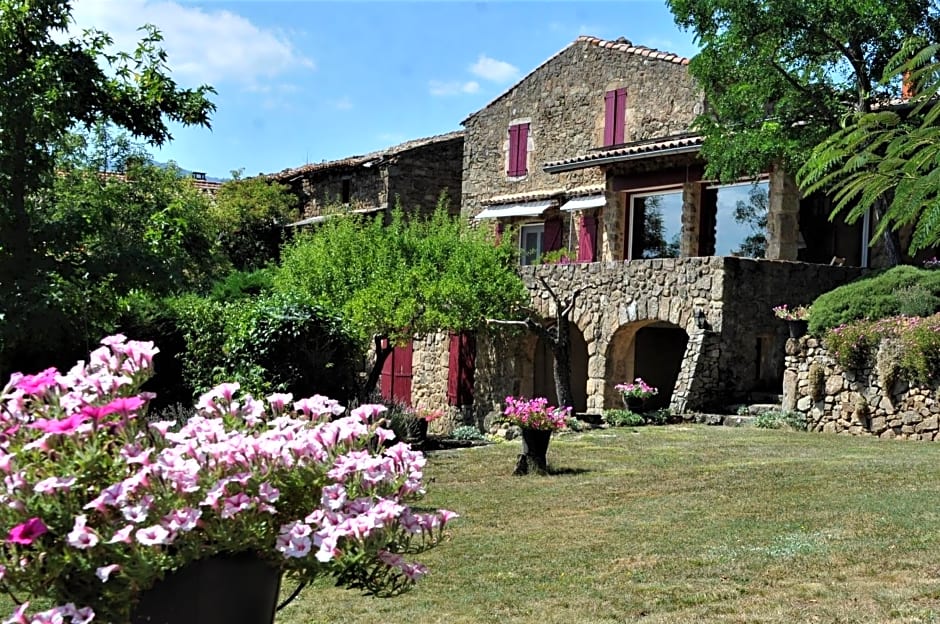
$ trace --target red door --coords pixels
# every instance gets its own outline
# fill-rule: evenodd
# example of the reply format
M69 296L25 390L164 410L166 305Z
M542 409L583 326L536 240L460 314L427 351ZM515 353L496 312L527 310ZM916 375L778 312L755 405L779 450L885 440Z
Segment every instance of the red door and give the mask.
M402 346L396 346L385 362L381 376L380 393L384 400L411 406L412 363L413 343L410 341Z

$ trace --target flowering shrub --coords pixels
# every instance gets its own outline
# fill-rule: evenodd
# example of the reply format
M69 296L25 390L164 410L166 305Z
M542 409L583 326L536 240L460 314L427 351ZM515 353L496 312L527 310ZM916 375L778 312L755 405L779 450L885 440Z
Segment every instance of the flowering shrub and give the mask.
M417 411L415 415L417 418L425 420L430 423L443 417L444 411L440 409L430 409L424 408Z
M872 321L859 321L834 328L824 335L824 345L834 359L845 368L856 370L863 367L868 361L874 348L883 339L893 339L899 341L900 351L897 363L900 372L915 382L925 383L940 376L940 313L929 317L916 317L898 316Z
M385 408L368 404L341 418L344 408L322 395L294 402L290 394L274 394L263 400L240 394L238 384L222 384L199 398L196 415L183 424L168 421L148 423L144 413L151 395L137 391L151 373L154 345L115 336L65 374L51 368L35 375L14 374L0 393L0 471L4 476L0 513L2 584L17 599L45 596L60 606L28 616L28 601L19 607L10 622L126 622L138 595L168 573L195 560L222 553L253 552L301 582L327 573L347 585L383 595L403 590L426 572L422 565L406 561L401 555L433 546L453 512L416 513L407 504L422 495L424 457L403 443L391 444L392 432L375 424Z
M785 320L806 320L808 317L808 308L805 306L798 306L792 309L788 308L787 304L783 304L773 308L773 311L776 317Z
M642 400L646 400L658 394L658 389L648 384L641 378L637 378L631 383L623 383L615 385L615 389L622 393L624 399L633 398Z
M571 413L571 407L557 407L549 406L546 398L542 397L527 399L520 397L507 396L504 412L504 420L509 423L524 428L544 430L555 430L564 428L566 419Z

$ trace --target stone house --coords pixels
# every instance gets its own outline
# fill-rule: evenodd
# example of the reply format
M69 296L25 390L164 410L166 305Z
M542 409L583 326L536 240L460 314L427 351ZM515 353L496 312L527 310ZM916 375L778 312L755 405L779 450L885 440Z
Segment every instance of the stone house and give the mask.
M461 174L464 132L457 131L450 133L409 141L380 151L327 162L308 164L269 175L268 179L287 185L300 200L303 211L296 225L305 225L318 222L330 214L353 212L363 214L383 212L399 202L406 214L430 214L435 208L442 192L446 192L451 211L458 214L461 203Z
M553 300L539 284L545 279L562 299L583 288L572 313L572 371L575 411L598 413L621 404L613 385L639 376L661 389L654 406L667 406L678 412L699 410L764 391L780 392L786 326L772 315L772 306L806 304L823 292L852 279L873 261L864 242L870 224L832 224L825 199L801 198L791 177L779 169L742 186L722 186L704 178L700 137L691 132L691 123L708 105L687 70L688 59L630 43L582 36L521 79L517 84L465 120L461 210L467 216L519 241L522 263L522 273L532 292L532 308L550 320ZM457 338L440 335L417 340L407 354L412 403L420 407L457 406L477 420L498 408L506 394L555 397L550 350L531 335L492 330L481 332L461 356ZM560 264L538 263L549 252L567 256ZM473 387L460 397L452 390L461 378Z

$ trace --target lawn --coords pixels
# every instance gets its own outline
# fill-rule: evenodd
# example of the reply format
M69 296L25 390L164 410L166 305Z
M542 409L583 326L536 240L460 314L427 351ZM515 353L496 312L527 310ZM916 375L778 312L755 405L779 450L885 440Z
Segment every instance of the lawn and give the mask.
M276 617L279 624L349 623L621 623L625 622L766 623L891 623L940 622L940 481L937 477L940 445L742 428L673 426L602 430L554 437L549 452L550 476L511 477L518 442L431 454L427 506L451 508L461 514L443 545L419 557L432 571L412 592L392 599L376 599L325 584L308 590Z

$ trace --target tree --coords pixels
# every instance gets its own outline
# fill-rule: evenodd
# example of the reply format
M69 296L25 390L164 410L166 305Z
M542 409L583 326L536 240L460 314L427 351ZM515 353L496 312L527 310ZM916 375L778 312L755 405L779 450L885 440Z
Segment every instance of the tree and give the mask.
M109 122L157 146L171 139L168 122L209 126L209 116L215 108L208 99L212 87L181 89L167 74L165 52L159 47L160 35L152 26L145 27L142 41L133 53L109 53L110 38L102 32L90 31L78 38L66 35L72 9L68 0L0 0L0 129L0 292L4 292L0 305L0 370L15 359L15 352L28 347L35 336L32 325L62 303L56 300L55 270L60 259L43 252L42 232L38 231L39 213L51 199L45 191L52 188L56 177L54 148L73 127Z
M880 0L667 0L678 25L692 30L703 49L690 62L690 70L705 92L709 108L695 123L705 137L702 154L708 163L707 174L726 182L762 173L776 165L795 172L803 163L810 150L838 127L838 122L847 111L870 112L873 103L900 94L900 83L878 83L888 62L908 35L936 33L940 27L934 1L928 0L900 0L888 3Z
M916 94L906 106L889 107L848 117L843 127L815 148L798 175L799 184L809 193L822 188L833 192L834 206L832 217L845 212L847 221L854 222L874 207L885 206L877 227L876 236L910 224L915 227L910 249L914 252L940 244L940 108L937 103L940 83L940 44L925 45L917 39L908 41L887 67L883 82L893 82L907 78Z
M216 195L213 210L222 225L222 245L236 269L243 271L252 271L277 261L280 248L284 241L284 227L296 216L297 200L289 191L288 186L268 181L263 177L241 178L242 171L232 171L232 179L222 184Z
M444 199L430 218L413 218L406 221L400 209L394 211L387 225L381 216L371 219L338 215L320 224L316 230L300 236L285 248L274 287L281 292L299 292L310 296L315 303L336 313L354 329L364 347L370 340L374 343L375 359L360 396L365 397L374 391L385 361L395 345L438 330L454 332L479 329L488 317L515 315L527 299L525 287L515 270L515 254L508 237L497 246L486 229L470 227L468 220L449 217Z

